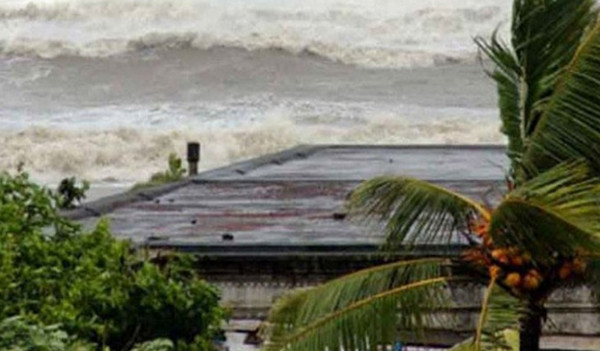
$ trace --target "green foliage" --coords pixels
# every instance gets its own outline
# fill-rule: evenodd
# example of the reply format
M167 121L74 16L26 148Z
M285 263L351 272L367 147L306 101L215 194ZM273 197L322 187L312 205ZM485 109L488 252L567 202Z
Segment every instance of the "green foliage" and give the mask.
M524 155L524 167L527 174L536 175L566 160L584 159L598 171L600 171L600 154L595 146L600 138L600 99L595 92L600 89L600 64L597 59L600 54L600 22L585 36L577 54L565 69L559 80L554 93L549 99L547 106L542 113L537 127L531 136L531 146Z
M150 182L170 182L180 180L185 175L185 170L182 166L182 160L175 154L170 154L168 160L168 167L167 171L161 173L157 173L152 176Z
M524 308L519 300L509 294L498 286L494 280L490 284L487 289L484 301L483 300L478 326L474 340L469 343L473 350L510 351L519 349L519 334L515 327L519 324L520 312Z
M149 181L141 183L136 184L133 189L136 189L165 184L179 181L183 179L186 171L182 165L182 159L177 156L177 155L173 153L169 155L168 162L168 167L165 171L156 173L152 175Z
M39 186L30 182L27 175L23 173L13 176L4 173L0 173L0 234L4 235L12 233L18 235L35 231L48 227L55 230L58 235L71 233L74 229L73 225L62 219L59 215L57 211L59 201L50 190Z
M497 83L502 130L508 137L508 154L512 161L510 173L514 181L524 181L533 168L537 168L541 171L552 166L552 161L536 159L531 154L533 149L538 148L537 131L545 123L543 115L552 108L554 96L561 90L580 54L576 54L586 39L589 28L596 21L597 13L594 0L514 0L513 10L511 46L507 45L494 33L490 41L478 37L475 42L495 64L495 68L488 73ZM542 147L548 152L570 147L569 143L576 140L570 138L562 139L565 144L561 145L557 143L550 148ZM581 76L575 80L587 80L590 84L593 73L587 77ZM579 104L572 95L569 102Z
M95 346L80 340L76 340L71 337L57 325L47 326L42 326L30 323L26 321L21 317L11 317L0 322L0 349L8 351L93 351Z
M482 348L483 350L490 351L519 351L519 334L518 330L512 329L507 329L499 332L497 335L503 339L505 345L486 347ZM447 350L448 351L478 351L473 342L473 338L469 338Z
M546 263L551 262L557 253L566 257L575 255L578 248L585 248L590 251L600 251L600 186L600 178L593 175L592 170L584 163L576 162L574 163L562 164L549 170L507 194L505 199L494 211L491 223L490 233L494 241L505 246L516 246L531 254L536 261Z
M523 72L521 67L518 63L514 53L497 36L495 31L489 43L481 38L476 38L476 43L485 54L496 64L496 68L492 71L488 71L488 75L496 81L498 94L498 103L501 122L501 132L507 136L507 154L511 162L511 168L508 174L513 181L516 177L515 172L520 168L525 141L524 123L522 113L524 83L522 79Z
M174 348L173 342L167 339L159 339L140 344L135 346L131 351L172 351Z
M488 212L480 204L459 194L421 180L401 177L392 177L386 176L372 179L362 183L358 188L353 191L348 204L354 216L361 216L377 225L384 221L386 225L384 230L387 238L387 246L391 249L404 245L417 243L422 244L433 243L440 244L450 242L453 234L452 229L456 227L467 227L469 219L476 214L484 214Z
M169 339L177 346L174 350L209 350L213 334L224 314L218 306L219 295L216 289L197 277L188 258L174 256L159 267L138 257L128 242L111 237L107 221L100 221L96 229L89 233L83 233L80 229L57 216L58 199L49 191L30 183L25 173L14 177L3 173L0 177L0 279L0 319L21 315L23 320L36 325L60 325L63 330L80 339L116 350L129 350L136 344L155 339Z
M446 306L448 302L444 293L448 271L442 268L447 262L441 259L423 259L414 261L398 262L363 270L335 280L321 286L294 293L280 300L273 309L269 318L270 326L267 331L270 338L265 350L368 350L372 350L377 345L369 344L369 340L374 340L379 343L392 343L398 337L397 329L420 332L425 326L432 324L437 318L430 313L438 308Z
M89 190L90 186L89 182L84 180L81 185L82 186L77 186L77 181L75 177L69 177L71 178L66 178L61 181L58 187L57 192L59 200L58 204L61 209L71 209L75 207L77 203L81 203L82 200L86 198L86 192Z

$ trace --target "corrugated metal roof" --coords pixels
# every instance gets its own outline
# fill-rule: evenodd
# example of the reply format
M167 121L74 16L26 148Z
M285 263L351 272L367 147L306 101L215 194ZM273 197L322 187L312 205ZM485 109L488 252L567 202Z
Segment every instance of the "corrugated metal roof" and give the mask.
M381 174L410 176L432 181L476 198L498 199L507 163L503 146L303 146L203 173L179 183L115 196L92 203L68 214L91 227L101 214L110 218L115 235L138 242L170 243L180 245L229 245L233 246L256 245L377 245L382 238L376 233L368 233L364 228L342 217L343 203L350 191L361 181Z

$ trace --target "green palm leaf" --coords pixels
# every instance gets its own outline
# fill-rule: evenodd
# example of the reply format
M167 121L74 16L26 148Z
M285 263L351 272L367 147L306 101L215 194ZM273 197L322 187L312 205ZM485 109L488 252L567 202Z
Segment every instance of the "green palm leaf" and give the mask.
M524 136L529 136L534 131L547 99L553 92L559 75L564 68L572 59L588 26L593 22L596 16L593 0L515 0L513 8L512 37L512 44L521 69L521 79L525 90L522 105L523 110Z
M527 179L520 170L522 154L528 149L530 137L536 130L541 117L566 67L572 61L586 31L595 20L597 13L593 0L516 0L513 7L512 36L512 48L502 42L495 31L489 43L481 38L476 39L477 45L496 66L489 74L497 82L502 131L508 138L508 155L511 160L511 175L518 183ZM516 177L516 173L521 173L521 180Z
M507 154L511 162L511 173L519 168L524 146L522 112L522 103L521 99L526 96L520 93L523 89L521 79L523 75L518 61L511 49L498 38L497 31L495 31L489 43L480 37L476 38L475 42L486 55L490 59L495 63L496 67L493 71L487 71L488 75L496 81L498 94L498 103L502 125L500 131L508 137ZM510 177L514 179L516 175L512 174Z
M530 140L531 145L523 157L524 170L529 177L544 171L566 160L586 159L596 170L600 170L600 150L597 145L600 138L600 97L597 93L600 88L600 28L598 23L587 35L570 63L560 77L554 93L550 99Z
M348 349L357 350L371 350L381 343L392 343L398 335L396 330L419 331L432 321L431 310L447 304L444 288L448 273L444 267L447 261L439 259L422 259L410 261L397 262L360 271L332 281L326 284L290 295L281 299L273 309L269 318L267 350L308 350L312 351Z
M379 177L366 181L354 190L349 201L349 207L353 213L363 217L375 225L377 230L381 229L381 223L385 223L386 244L391 249L416 243L424 244L433 243L439 244L450 243L457 229L464 229L468 227L470 221L474 216L489 217L489 213L483 206L468 198L452 191L421 180L401 177Z
M476 350L492 350L496 351L503 350L512 350L514 347L514 341L510 336L513 332L507 332L518 330L519 324L519 311L522 310L521 302L496 285L495 280L492 280L487 288L480 315L478 326L475 337L474 344Z
M504 246L517 246L532 254L536 260L547 262L553 259L553 255L558 254L569 256L575 254L578 247L593 251L600 249L599 233L600 227L600 178L592 177L590 168L583 162L575 162L562 164L542 174L510 193L492 214L490 230L494 242Z
M497 346L493 344L483 344L481 348L478 350L473 342L473 338L469 338L447 350L450 351L519 351L519 331L516 329L506 329L498 332L497 337L502 338L504 345Z
M522 310L521 302L507 293L496 285L495 280L491 280L487 288L482 304L480 315L475 336L468 339L454 346L449 351L519 351L519 311Z

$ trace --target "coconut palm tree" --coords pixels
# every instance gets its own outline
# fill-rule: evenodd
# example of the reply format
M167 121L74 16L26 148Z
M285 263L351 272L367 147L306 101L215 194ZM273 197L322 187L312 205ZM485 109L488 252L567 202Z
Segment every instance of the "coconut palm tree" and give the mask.
M449 304L448 286L463 280L480 283L486 288L474 337L460 345L461 349L475 350L508 348L510 343L506 329L518 330L518 346L521 351L537 351L546 314L545 305L550 294L558 288L588 278L587 260L600 252L600 29L594 0L514 0L510 44L504 43L495 32L489 41L477 37L476 43L489 60L482 63L492 67L487 71L497 84L502 132L508 137L507 152L511 163L507 173L507 189L501 201L492 207L431 183L404 177L380 177L364 182L352 193L349 205L351 210L385 231L387 250L410 249L420 244L451 242L460 236L465 244L461 256L449 258L427 258L391 263L357 272L311 289L301 291L282 298L273 309L268 322L266 349L295 351L378 350L410 332L421 333L426 327L439 323L440 313L434 313Z

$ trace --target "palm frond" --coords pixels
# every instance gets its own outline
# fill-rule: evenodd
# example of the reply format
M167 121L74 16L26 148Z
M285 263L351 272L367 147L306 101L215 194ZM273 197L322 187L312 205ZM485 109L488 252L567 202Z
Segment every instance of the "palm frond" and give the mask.
M516 0L513 7L511 48L500 40L495 30L489 42L479 37L475 41L485 55L495 64L495 69L488 73L497 83L502 131L508 138L508 155L511 160L511 177L518 183L526 179L521 169L522 154L529 148L529 139L536 129L550 98L553 94L565 68L574 57L586 31L595 20L597 13L594 0ZM518 172L521 177L515 177Z
M482 305L475 336L468 339L454 346L448 351L519 351L519 331L518 333L520 313L523 309L521 302L496 285L495 280L492 280L487 287Z
M371 350L381 343L392 343L397 336L397 330L418 331L432 321L431 312L433 308L442 306L447 304L443 288L448 277L444 265L448 262L440 259L421 259L409 261L397 262L360 271L340 278L320 286L291 294L279 300L269 315L266 350L339 350L340 348L357 350Z
M477 349L473 341L473 338L469 338L455 345L446 351L519 351L519 333L518 329L506 329L498 332L496 337L502 339L502 344L494 344L486 343L482 344L481 348Z
M493 276L486 290L482 303L482 307L479 318L479 321L477 325L474 343L476 350L480 350L482 342L484 328L486 324L488 311L489 310L490 298L496 283L496 280Z
M452 191L421 180L402 177L377 177L363 183L353 191L348 205L352 214L360 216L381 229L381 223L385 223L386 245L392 249L403 245L435 243L440 244L450 243L457 229L468 227L470 218L478 217L489 218L489 212L480 204L464 196Z
M513 19L511 28L512 38L512 45L521 70L524 91L522 105L523 111L524 137L528 136L534 131L547 99L553 93L558 77L564 68L573 58L585 32L596 17L595 5L594 0L515 0L513 7Z
M600 89L600 30L600 22L585 36L585 41L580 45L572 60L560 76L554 93L549 100L531 137L529 147L523 157L524 175L529 178L567 160L586 159L596 170L600 170L600 98L597 93Z
M600 228L600 178L594 177L590 168L582 161L561 164L536 177L509 194L493 213L490 227L490 231L493 241L503 246L516 246L533 255L536 260L549 263L556 254L568 256L575 254L577 250L583 248L595 252L600 249L600 242L599 238Z
M510 330L518 330L520 313L518 312L522 309L521 302L497 286L493 278L486 291L483 303L474 343L476 350L494 351L505 350L512 350L514 340L509 339Z
M522 99L526 96L520 92L524 90L522 86L521 78L523 75L518 61L511 49L499 39L497 31L495 31L489 43L480 37L475 39L476 44L485 55L494 62L496 66L494 70L487 72L490 77L496 81L498 96L498 104L500 112L500 118L502 123L501 132L508 137L507 154L511 161L510 174L512 179L515 180L515 170L519 168L524 146L522 112Z

